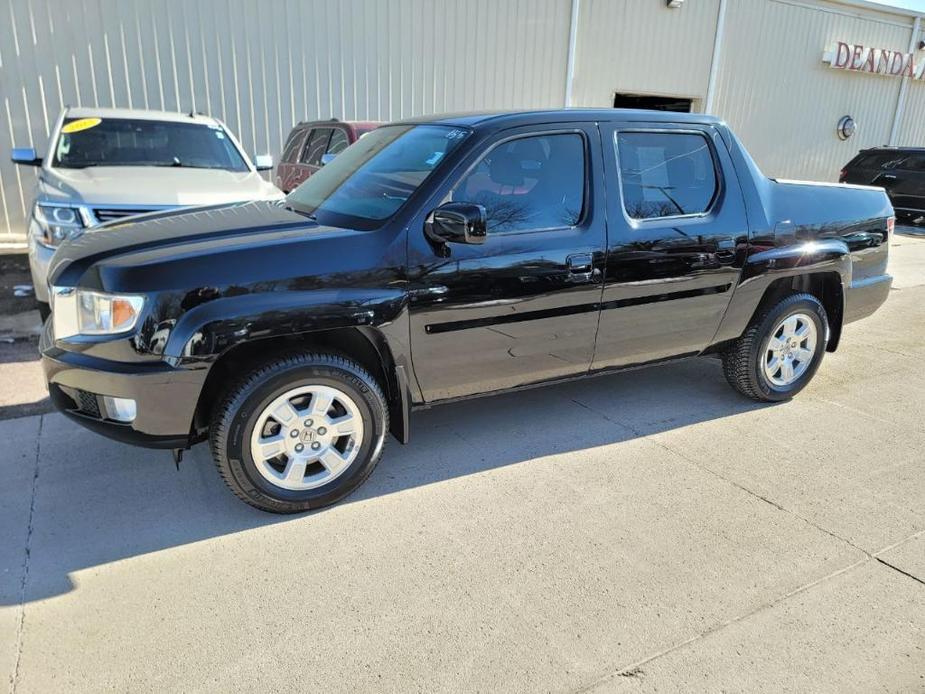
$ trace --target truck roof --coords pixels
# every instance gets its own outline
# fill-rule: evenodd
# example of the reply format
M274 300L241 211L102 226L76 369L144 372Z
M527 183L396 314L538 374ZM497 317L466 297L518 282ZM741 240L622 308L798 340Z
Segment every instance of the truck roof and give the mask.
M478 127L486 125L512 127L550 122L575 122L627 120L701 124L717 124L723 121L718 117L700 113L671 112L656 110L610 108L568 108L562 109L512 111L490 111L466 113L435 114L400 120L396 123L409 124L422 124L427 123L466 127Z
M195 114L165 111L142 109L111 108L77 107L69 107L66 111L65 118L100 118L148 120L176 122L196 122L204 124L217 124L216 119L200 114Z
M884 145L880 146L876 146L863 149L859 151L860 153L873 152L925 152L925 147L907 146L901 146Z

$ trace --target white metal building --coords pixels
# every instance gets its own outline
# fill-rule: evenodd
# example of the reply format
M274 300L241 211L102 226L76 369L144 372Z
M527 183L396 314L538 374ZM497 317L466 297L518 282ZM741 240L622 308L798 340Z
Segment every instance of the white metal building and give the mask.
M252 153L278 153L289 129L298 120L328 118L388 120L425 113L487 109L577 106L650 105L714 112L727 119L768 175L832 180L859 148L887 143L925 146L925 51L919 49L919 18L915 12L887 9L864 0L685 0L673 9L667 0L196 0L10 0L0 11L0 220L0 241L23 241L35 170L10 164L11 146L33 146L43 155L51 125L64 105L129 107L204 112L224 120ZM858 128L851 139L840 140L836 126L845 115L853 118Z

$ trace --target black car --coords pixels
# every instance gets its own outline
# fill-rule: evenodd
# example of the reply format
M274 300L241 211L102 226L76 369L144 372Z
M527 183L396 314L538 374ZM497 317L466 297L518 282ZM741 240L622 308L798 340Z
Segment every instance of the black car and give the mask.
M441 116L404 121L372 130L280 202L252 202L157 214L92 231L61 246L51 266L53 313L40 343L52 401L66 414L91 429L131 444L180 449L207 439L221 474L240 499L267 511L296 512L331 504L354 489L374 470L388 432L408 443L412 408L695 355L720 356L729 382L743 395L761 401L785 401L809 383L825 352L837 349L843 324L869 315L887 298L891 283L886 266L893 211L882 189L775 181L764 177L724 122L706 115L624 110L566 110Z
M914 220L925 216L925 148L893 147L879 147L860 151L840 172L839 181L844 182L884 187L898 216Z

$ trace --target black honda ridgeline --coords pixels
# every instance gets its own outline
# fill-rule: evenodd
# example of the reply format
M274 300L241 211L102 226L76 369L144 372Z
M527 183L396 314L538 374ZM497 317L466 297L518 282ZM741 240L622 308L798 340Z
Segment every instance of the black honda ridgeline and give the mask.
M743 395L761 401L787 400L810 382L826 351L836 350L844 323L868 316L885 301L891 284L886 265L894 212L882 188L775 181L764 177L723 121L703 115L611 109L423 117L380 127L349 147L281 202L251 202L153 214L104 226L62 245L51 265L53 311L40 345L51 397L58 408L86 427L124 442L179 451L208 438L216 464L233 492L249 504L272 512L298 512L336 502L361 484L378 462L387 432L408 443L410 412L417 407L692 355L721 356L728 381Z

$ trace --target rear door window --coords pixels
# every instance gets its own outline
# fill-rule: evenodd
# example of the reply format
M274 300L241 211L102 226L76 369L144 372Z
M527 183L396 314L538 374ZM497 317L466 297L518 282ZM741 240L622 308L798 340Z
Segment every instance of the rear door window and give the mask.
M319 166L321 162L321 157L325 152L329 140L331 135L332 128L315 128L309 137L307 143L302 152L301 163L315 166Z
M706 137L697 133L667 132L619 132L617 136L618 152L624 208L628 216L634 219L647 219L702 214L709 210L718 190L717 174L711 147Z

